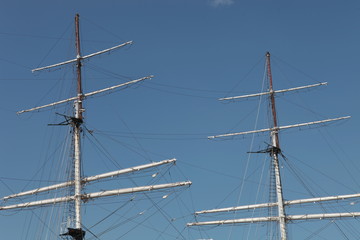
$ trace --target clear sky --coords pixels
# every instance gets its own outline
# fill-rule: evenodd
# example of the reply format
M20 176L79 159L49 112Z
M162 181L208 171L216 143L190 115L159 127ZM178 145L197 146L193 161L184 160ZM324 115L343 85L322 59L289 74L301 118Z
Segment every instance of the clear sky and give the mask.
M178 192L163 205L149 201L146 197L140 200L154 211L149 214L138 204L134 209L115 212L124 218L111 224L120 225L107 235L100 235L101 228L91 230L101 239L265 239L263 232L267 225L226 227L186 228L184 223L195 220L191 213L197 210L265 202L269 194L266 190L268 177L266 167L270 160L266 155L246 153L263 149L269 141L267 135L214 141L206 139L210 135L268 127L266 104L262 104L259 111L257 100L242 101L225 104L218 101L220 97L261 92L266 51L271 52L275 90L328 81L328 86L277 97L279 125L286 125L350 115L351 119L322 128L293 130L280 134L281 147L288 160L281 163L284 187L284 198L288 200L360 192L358 147L359 109L360 2L355 0L337 1L333 0L299 1L184 0L62 1L35 1L2 0L0 11L0 109L1 115L0 134L0 188L1 196L46 185L55 182L60 168L56 161L68 152L60 150L67 127L51 127L46 124L62 122L63 118L54 113L66 114L64 107L18 116L17 111L52 102L73 96L74 79L71 66L55 71L33 74L30 69L74 58L75 54L73 38L75 13L80 13L81 35L81 48L84 55L130 40L134 41L133 46L84 62L84 92L89 92L143 76L154 75L153 79L137 86L89 100L86 104L85 122L96 138L84 137L84 176L115 170L116 166L127 167L174 157L178 159L177 165L164 178L177 181L192 180L193 186ZM48 215L38 208L24 213L18 211L0 212L0 225L1 239L54 239L57 233L43 234L50 227L40 219L47 219ZM299 224L289 223L289 236L293 239L359 239L359 220L332 222L325 220ZM100 212L105 205L92 203L85 213L84 226L89 227L107 215ZM330 212L349 211L360 211L360 201L341 202L341 208L330 208ZM291 208L288 213L299 214L308 206L307 213L318 213L324 210L310 205ZM132 230L131 218L137 212L144 215L134 220L148 225L139 231ZM94 145L117 162L99 160ZM126 201L113 199L112 204L117 208ZM240 217L241 213L218 218ZM170 211L168 216L157 207ZM87 233L88 239L96 239L92 234Z

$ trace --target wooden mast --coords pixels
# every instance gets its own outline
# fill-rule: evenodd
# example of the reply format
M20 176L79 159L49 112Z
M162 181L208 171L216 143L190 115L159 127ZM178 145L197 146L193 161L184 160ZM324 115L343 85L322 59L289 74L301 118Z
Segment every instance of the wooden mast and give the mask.
M81 228L82 224L81 219L81 196L82 192L81 179L81 140L80 142L81 126L83 120L82 111L83 113L82 101L83 95L82 90L81 67L80 37L79 34L79 14L76 14L75 19L76 48L77 57L76 69L77 67L77 99L75 102L75 119L72 124L73 128L74 140L74 167L75 197L75 227L78 231L82 232Z
M79 108L76 113L78 116L76 117L80 120L83 120L82 111L83 113L82 104L82 98L83 94L82 89L81 67L82 67L81 61L82 57L81 56L80 39L79 20L79 14L76 14L75 19L75 24L76 44L76 51L77 55L76 56L77 62L76 67L77 65L77 92L78 100L77 100Z
M276 186L277 204L278 208L279 228L280 228L281 240L286 240L286 219L285 214L283 197L281 179L279 164L278 155L280 151L278 132L278 128L276 110L275 100L271 70L270 59L270 54L269 52L266 53L267 73L269 83L269 92L270 104L272 115L273 125L273 129L270 134L272 141L272 147L270 153L274 167Z

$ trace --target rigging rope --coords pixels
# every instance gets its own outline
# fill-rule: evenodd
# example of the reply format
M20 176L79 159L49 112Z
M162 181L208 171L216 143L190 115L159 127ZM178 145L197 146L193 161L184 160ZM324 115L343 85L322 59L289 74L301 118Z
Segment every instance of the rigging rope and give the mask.
M38 67L42 64L44 60L48 57L51 52L56 46L59 42L59 41L63 39L63 37L70 27L71 25L72 27L72 23L69 23L65 30L61 35L61 37L55 39L57 39L57 40L53 46L48 50L47 54L45 54L45 55L41 60L37 66Z
M239 205L243 190L244 186L245 178L246 178L250 160L251 156L251 154L250 152L247 159L245 168L244 173L241 184L240 190L236 204ZM260 111L262 96L260 96L259 99L258 109L254 125L254 130L256 130L260 114ZM267 67L265 63L265 68L263 76L262 85L262 92L265 85L266 75L266 69ZM255 138L255 134L253 134L252 137L250 145L250 151L252 150ZM233 231L233 224L230 228L229 234L228 235L228 239L230 239ZM233 218L235 218L237 214L238 213L234 212Z
M316 193L315 195L312 190L307 186L303 180L298 174L295 170L295 168L290 165L290 162L292 161L288 161L286 157L282 154L280 155L285 159L285 163L287 163L291 172L294 174L297 179L301 182L303 186L310 195L312 197L316 197ZM335 222L333 222L338 230L344 238L345 239L349 239L345 233L340 227L338 223L334 221ZM325 208L325 204L321 202L318 202L318 203L320 207L325 213L329 211Z

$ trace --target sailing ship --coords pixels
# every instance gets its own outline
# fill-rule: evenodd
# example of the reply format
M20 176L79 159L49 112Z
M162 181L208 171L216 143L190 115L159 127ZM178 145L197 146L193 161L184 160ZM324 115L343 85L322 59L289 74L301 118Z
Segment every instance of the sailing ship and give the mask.
M180 181L172 183L161 183L162 179L167 179L164 176L175 163L177 159L170 159L119 169L114 169L109 172L87 177L83 172L83 158L84 154L82 140L85 135L93 136L94 131L88 129L85 124L84 111L85 113L84 103L86 99L102 94L116 91L151 79L154 76L148 76L87 93L83 93L82 68L84 62L95 56L102 55L132 44L132 40L110 48L86 55L82 55L80 44L79 14L75 15L75 37L76 55L74 59L51 65L34 69L33 72L55 69L70 65L74 67L76 72L76 95L69 98L18 112L19 115L29 112L39 111L43 109L54 108L60 105L68 104L72 107L69 113L56 113L63 121L57 124L48 124L58 126L68 126L71 137L67 141L66 147L70 146L70 150L64 152L65 158L71 158L64 166L67 173L64 181L9 195L1 198L0 212L7 212L25 210L36 212L38 208L47 207L52 208L54 212L61 213L60 224L53 229L48 217L37 214L34 215L42 224L37 237L31 237L26 233L25 239L72 239L76 240L91 239L99 239L104 234L128 222L132 224L128 233L136 225L141 225L143 220L134 221L140 216L148 215L144 219L150 218L152 214L150 209L155 209L163 214L163 205L159 203L159 199L167 199L169 195L191 185L191 181ZM117 207L101 217L96 213L90 214L91 218L98 217L98 223L93 223L91 228L83 219L85 203L92 204L94 199L109 199L105 205ZM136 201L149 202L150 207L146 207L141 210L137 209L138 213L128 217L120 216L117 212L121 209L131 215L130 211L135 205L128 208L124 207ZM114 215L118 215L118 220L114 221L106 230L99 231L92 229ZM105 181L103 187L96 187L99 191L91 192L91 186L103 183L100 181ZM111 158L104 146L100 145L100 151ZM127 232L114 235L112 239L118 239L127 234ZM121 188L103 190L104 187L120 186ZM151 199L152 192L157 193L157 200ZM114 197L127 199L118 202ZM138 180L138 175L141 179L146 176L147 180ZM139 185L143 182L149 185ZM106 117L101 119L106 122ZM98 163L99 168L103 163ZM47 197L51 193L53 197ZM148 209L149 215L145 214ZM44 232L49 229L49 233ZM54 169L59 171L62 169Z
M280 90L275 90L273 86L273 79L269 51L266 55L264 80L267 84L267 90L257 93L231 97L220 98L219 100L225 102L257 98L261 101L266 97L268 112L268 120L270 127L261 129L210 136L208 138L213 140L218 139L232 139L249 135L259 135L269 133L270 141L265 148L256 151L250 150L248 155L265 155L269 159L262 164L247 160L242 181L239 188L240 193L238 199L242 198L249 199L244 189L245 182L253 173L262 173L258 183L264 185L253 189L254 197L251 204L197 211L194 213L195 221L188 223L187 227L198 229L204 239L217 239L218 236L206 232L204 228L211 229L228 226L230 228L227 239L249 239L279 239L283 240L292 239L340 239L334 236L330 237L321 237L320 233L331 225L335 226L343 239L359 239L358 227L345 223L341 226L347 230L342 230L338 220L355 219L360 216L360 212L355 212L347 207L355 205L360 197L360 193L340 195L318 196L311 190L311 184L307 186L298 173L294 174L312 197L300 199L288 199L282 183L287 180L283 177L282 166L291 164L279 140L280 133L289 129L319 127L330 123L349 119L349 116L335 118L283 126L279 126L275 97L285 94L327 85L325 82ZM289 228L296 223L310 221L312 225L318 220L325 221L325 225L317 225L316 230L307 232L299 235L293 234ZM265 162L267 162L269 169L267 178L264 177L264 170ZM255 164L259 167L252 172L247 170L250 164ZM244 231L237 231L237 236L234 231L242 227ZM262 192L264 188L268 188L268 193ZM263 202L259 198L269 200ZM338 205L337 208L330 204Z

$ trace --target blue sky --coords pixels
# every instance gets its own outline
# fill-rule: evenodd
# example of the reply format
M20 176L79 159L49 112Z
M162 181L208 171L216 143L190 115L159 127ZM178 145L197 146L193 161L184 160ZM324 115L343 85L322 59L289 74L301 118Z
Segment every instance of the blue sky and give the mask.
M252 239L264 239L260 229L257 236L253 228L222 227L199 229L186 229L183 224L193 220L192 211L266 201L258 197L256 201L253 196L264 192L253 183L265 183L266 174L261 178L262 169L269 160L262 155L253 154L250 158L246 152L264 149L269 139L264 135L219 141L206 140L209 135L267 127L266 105L262 103L258 123L256 127L257 101L243 101L226 104L219 102L217 98L261 91L265 52L271 51L275 89L280 89L327 81L328 86L293 94L279 96L277 100L279 123L285 125L349 115L352 119L322 128L294 130L281 133L280 138L282 148L290 163L282 163L285 199L308 198L312 196L292 172L297 172L314 194L319 196L359 192L358 172L360 168L358 161L359 99L358 61L360 53L360 3L354 0L342 1L248 1L230 0L164 1L125 0L121 1L3 1L0 11L0 77L1 145L0 192L4 195L46 184L42 181L57 174L53 147L58 146L64 138L65 127L48 127L47 123L57 123L63 120L55 112L66 113L63 108L17 116L16 111L62 99L74 95L72 67L56 71L32 74L30 69L74 58L73 20L76 13L80 13L82 49L84 55L130 40L134 41L133 46L84 62L84 93L144 76L155 75L153 79L138 86L90 100L86 103L85 125L101 138L107 134L104 145L121 167L126 167L174 157L179 160L170 178L193 181L193 185L165 207L180 220L174 222L171 238L149 229L123 235L122 239L146 237L152 239L196 239ZM338 230L334 223L314 222L315 228L307 224L290 224L289 236L293 239L355 239L358 232L346 227L346 237ZM27 211L0 215L0 227L3 239L30 239L30 222L38 222L37 216L47 216ZM91 150L92 142L85 138L84 143L84 167L85 175L96 174L106 170L114 170L114 166L104 160L99 161ZM84 223L90 226L98 210L90 208L86 212L91 220ZM360 211L356 200L349 210L349 202L341 205L347 211ZM100 239L113 239L127 231L120 227L114 234ZM154 225L164 217L155 214L147 221ZM359 227L359 221L346 221L353 228ZM243 179L247 185L240 194ZM249 157L247 176L243 177ZM288 211L299 212L298 207ZM310 206L310 210L321 211Z

